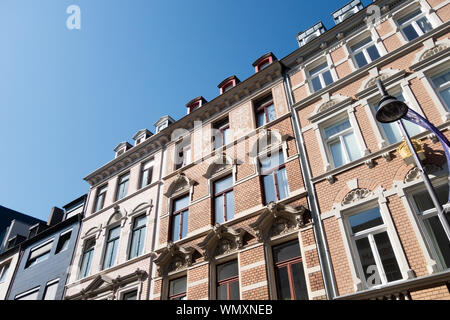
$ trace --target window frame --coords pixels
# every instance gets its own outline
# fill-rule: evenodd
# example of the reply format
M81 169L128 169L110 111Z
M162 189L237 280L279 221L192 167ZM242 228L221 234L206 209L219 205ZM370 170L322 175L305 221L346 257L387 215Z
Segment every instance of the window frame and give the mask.
M265 193L266 190L264 182L264 176L272 175L272 179L274 184L275 196L277 202L285 199L289 197L290 195L289 180L287 175L286 162L286 157L284 153L284 149L281 145L271 149L265 152L258 156L258 171L260 180L260 184L262 189L262 194L265 205L268 204ZM261 161L271 157L274 154L281 154L283 158L283 163L278 165L263 172L262 168ZM282 169L286 169L286 183L288 188L287 197L280 199L280 190L279 185L277 179L277 172Z
M310 90L310 93L314 93L319 91L325 88L335 82L336 80L333 74L332 69L329 64L329 62L325 59L317 59L319 60L313 62L308 65L306 75ZM326 84L323 75L323 74L328 71L329 72L331 77L332 81L330 84ZM316 78L317 76L321 85L320 89L315 90L312 80ZM317 68L322 65L324 65L325 63L326 67L322 69L319 69L316 73L312 74L311 75L311 70Z
M121 174L118 178L117 183L117 188L115 201L118 201L126 197L128 193L128 191L130 180L130 172L126 172L128 173ZM126 185L123 189L123 194L120 198L121 191L121 187L122 185ZM123 181L120 181L124 178L127 178Z
M214 218L214 223L218 223L216 219L216 207L215 202L217 197L223 197L223 204L224 202L223 211L223 222L221 223L225 223L231 220L235 217L235 212L233 213L233 217L230 219L228 219L227 214L227 201L226 196L227 194L232 192L233 194L233 202L234 202L234 182L233 175L232 173L228 173L226 174L218 177L214 180L212 184L213 198ZM216 185L215 187L216 182L227 179L231 179L231 187L228 188L219 192L216 192ZM234 203L233 203L233 207L234 207Z
M57 248L56 246L55 254L58 254L67 250L68 250L69 247L73 229L68 230L61 233L58 239ZM69 237L67 240L67 246L65 249L64 247L60 247L60 242L62 237L67 236L69 233Z
M213 126L213 128L217 131L219 131L222 139L220 147L216 145L216 138L214 134L212 137L212 142L213 150L217 150L225 146L231 142L231 141L226 142L226 135L225 133L228 129L228 132L231 133L229 130L230 130L230 124L229 119L230 118L226 117L222 119L218 121L217 120Z
M0 284L6 281L6 278L8 273L11 266L11 261L7 261L0 265Z
M175 171L185 167L186 166L192 163L191 143L190 138L186 144L187 145L183 145L183 141L178 142L175 147L175 153L176 157L175 158L176 160L174 166L175 164ZM181 163L177 163L177 161L181 158L182 158L182 162ZM182 157L180 157L180 153L182 153Z
M94 210L93 212L97 212L103 209L104 208L105 200L108 188L108 184L104 184L104 185L98 187L97 190L95 199ZM100 209L98 203L100 195L101 196L102 196L101 200L101 204Z
M170 228L169 239L174 242L181 240L187 237L188 233L189 219L189 209L191 200L190 197L190 193L186 193L181 195L177 195L176 197L171 200L171 205L170 224ZM179 235L178 233L179 239L175 240L173 235L174 229L174 223L175 217L176 215L180 215L179 230ZM176 211L174 211L175 207L175 202L183 198L187 198L188 202L187 206L180 209ZM185 237L182 237L183 223L184 214L187 214L188 225L186 227L187 231Z
M152 159L154 158L150 159L141 163L140 177L139 182L139 189L143 189L144 188L152 183L153 177L154 159ZM144 183L144 173L147 172L147 180L144 185ZM144 168L148 165L150 166L148 168Z
M54 299L45 299L48 291L49 286L55 285L56 283L57 287L55 293L55 299L56 297L58 288L60 279L58 278L47 282L45 286L44 291L42 298L42 300L56 300Z
M82 253L80 261L80 265L78 279L82 279L88 277L90 274L92 263L93 257L95 250L96 243L96 239L95 237L91 237L84 240L82 249ZM89 261L87 265L88 267L84 273L83 272L83 267L85 258L87 253L89 253ZM89 244L92 243L92 246L87 247L88 243Z
M53 238L47 241L30 249L25 265L25 269L29 268L49 259L50 256L52 252L54 245L54 238ZM48 245L51 244L49 251L47 251L35 257L34 256L34 261L30 263L30 259L33 252L38 250ZM38 261L37 260L37 259L42 257L45 256L45 259Z
M351 54L352 58L355 68L356 69L362 68L376 60L382 57L382 56L375 40L374 42L372 35L368 35L364 34L365 35L358 36L357 40L352 41L352 43L348 44L348 50ZM368 48L374 46L376 49L379 56L377 59L373 60L367 50ZM367 63L362 66L359 66L357 61L356 59L356 55L360 53L362 53ZM354 50L351 48L363 42L368 39L370 39L371 40L367 43L359 47L358 49Z
M256 127L258 128L264 126L273 121L277 119L277 114L275 106L275 104L272 93L271 92L263 95L259 98L255 99L254 104L254 110ZM275 119L270 120L269 117L268 107L274 106L273 107L275 115ZM259 117L258 115L262 114L263 112L264 114L264 120L265 118L263 125L258 122ZM270 99L268 101L261 103L263 101L269 98L270 95Z
M434 84L433 78L435 78L444 74L449 73L450 73L450 66L447 66L444 71L440 71L436 72L431 76L429 76L429 81L435 92L438 98L445 109L446 112L450 112L450 104L448 105L442 97L441 92L442 91L446 89L450 88L450 80L446 83L438 87Z
M185 299L177 299L179 298L186 297L187 299L187 292L188 286L187 279L187 275L180 275L182 276L175 277L168 279L167 284L167 300L187 300ZM181 292L171 296L170 293L170 285L172 281L176 281L184 278L185 280L185 284L186 288L184 292Z
M113 224L113 225L107 227L106 234L107 236L105 240L104 250L103 253L102 270L105 270L113 267L117 265L118 257L118 252L120 241L122 228L120 224ZM107 259L106 255L108 250L109 245L114 242L118 245L115 248L113 247L116 251L113 261L111 261L109 266L106 265ZM119 230L118 236L114 237L115 238L110 239L111 234L112 233L110 232L115 229ZM114 251L111 251L112 255Z
M133 217L131 225L131 231L129 248L128 253L128 260L134 259L139 257L143 255L144 253L146 236L147 226L147 214L145 213L141 213ZM143 239L140 247L141 249L141 253L136 255L137 256L132 256L132 252L133 242L135 235L136 230L141 232L142 229L146 229L143 232ZM136 225L136 220L141 218L145 218L145 222L142 226L138 227L134 226Z
M230 284L236 282L238 283L239 292L239 296L241 296L241 292L240 287L241 284L240 273L239 259L236 257L223 261L221 261L215 264L214 267L215 280L214 284L215 290L215 299L218 300L218 288L222 285L226 285L227 289L227 299L222 301L230 301ZM238 271L236 276L233 276L222 280L218 280L219 276L218 267L231 262L235 262L237 266Z
M396 25L399 29L403 37L403 40L408 42L416 39L425 34L417 23L417 21L423 18L426 18L428 22L432 27L432 28L436 28L432 22L429 18L427 14L423 11L421 7L420 6L412 9L407 10L407 12L402 12L404 13L399 14L399 16L394 18L395 23ZM417 34L418 36L415 38L411 40L408 39L403 29L411 25ZM420 10L420 14L417 15L408 20L407 20L401 24L397 21L403 19L410 15Z

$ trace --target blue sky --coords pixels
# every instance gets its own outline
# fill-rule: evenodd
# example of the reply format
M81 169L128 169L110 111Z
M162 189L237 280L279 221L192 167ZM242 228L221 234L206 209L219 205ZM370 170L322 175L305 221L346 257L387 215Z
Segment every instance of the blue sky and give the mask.
M200 94L210 101L218 94L217 84L234 73L243 81L253 73L251 62L271 50L280 59L297 48L296 34L321 20L329 30L334 24L330 14L349 0L312 1L286 0L281 2L261 0L230 1L198 0L185 1L113 0L0 0L0 136L2 140L0 150L0 204L45 220L53 206L62 206L88 191L89 186L82 178L114 158L113 148L121 141L132 141L133 134L144 127L154 132L153 124L160 116L168 114L177 120L186 114L185 103ZM74 3L81 8L81 30L66 29L66 8Z

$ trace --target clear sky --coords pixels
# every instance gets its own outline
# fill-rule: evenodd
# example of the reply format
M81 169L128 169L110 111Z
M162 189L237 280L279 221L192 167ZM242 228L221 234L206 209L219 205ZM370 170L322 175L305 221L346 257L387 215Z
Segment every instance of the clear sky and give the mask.
M243 81L254 72L252 62L270 50L280 59L297 48L296 34L321 20L329 30L334 24L330 14L350 0L305 1L297 0L270 1L264 0L190 0L0 0L0 159L0 205L46 220L52 206L62 206L89 191L89 186L82 178L114 158L113 148L122 141L132 142L132 136L140 129L147 128L154 133L154 122L161 116L168 114L177 120L186 114L185 103L201 94L209 101L218 95L217 84L234 73ZM81 30L70 30L66 27L67 7L74 4L81 8Z

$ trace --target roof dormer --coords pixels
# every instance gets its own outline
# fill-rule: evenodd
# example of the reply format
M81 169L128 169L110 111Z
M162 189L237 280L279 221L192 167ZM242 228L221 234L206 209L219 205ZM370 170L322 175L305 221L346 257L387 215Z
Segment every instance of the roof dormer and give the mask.
M241 81L234 75L231 76L223 80L218 86L219 90L220 90L220 94L222 94L226 92L238 84Z
M124 153L133 146L130 143L126 142L121 142L121 143L117 145L114 149L114 150L116 153L116 158L123 154Z
M195 110L199 108L203 105L207 103L207 101L204 97L200 96L193 99L186 104L187 110L187 114L188 114Z
M156 129L156 133L158 133L169 126L176 121L168 115L166 115L162 117L154 124Z
M363 5L360 0L353 0L342 7L333 13L332 14L334 20L336 25L363 9Z
M299 47L301 47L315 38L319 36L324 33L326 29L322 22L320 21L305 31L297 33L297 39Z
M262 70L267 67L275 61L278 60L272 52L269 52L259 58L252 64L255 69L255 73L256 73Z
M149 130L145 129L140 129L133 137L134 142L135 140L135 146L147 139L149 137L153 135Z

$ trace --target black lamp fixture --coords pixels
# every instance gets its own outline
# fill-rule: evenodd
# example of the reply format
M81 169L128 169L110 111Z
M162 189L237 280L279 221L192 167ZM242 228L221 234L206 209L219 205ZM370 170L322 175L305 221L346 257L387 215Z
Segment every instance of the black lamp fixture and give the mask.
M377 85L379 90L382 95L382 97L379 102L379 106L378 110L376 114L376 119L380 122L385 123L389 123L394 122L401 119L408 111L408 106L403 102L388 94L382 83L380 79L377 79Z

